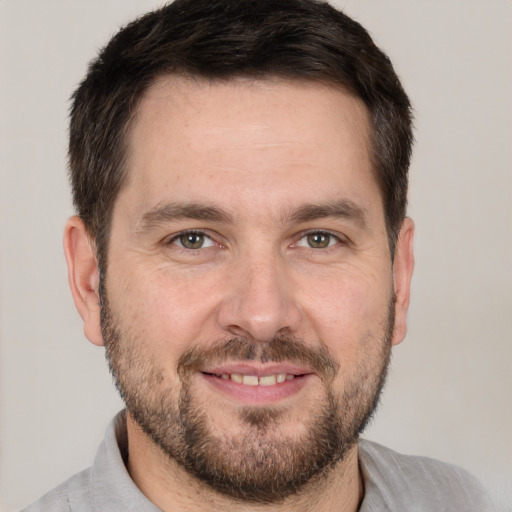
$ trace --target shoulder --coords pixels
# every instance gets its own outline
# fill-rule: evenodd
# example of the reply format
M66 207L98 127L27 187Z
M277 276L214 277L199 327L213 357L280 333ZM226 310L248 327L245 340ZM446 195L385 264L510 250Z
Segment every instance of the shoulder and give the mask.
M112 421L107 429L105 437L98 449L93 465L89 468L77 474L35 502L21 512L120 512L135 511L158 512L158 508L147 499L132 480L125 466L124 458L127 453L126 425L124 412L120 412Z
M72 510L74 512L88 512L94 510L93 495L91 483L91 470L90 468L75 475L39 499L39 500L25 508L22 512L68 512Z
M376 443L363 440L359 444L359 454L361 469L365 482L365 497L361 511L380 510L404 510L446 512L461 512L485 512L493 510L487 493L478 481L466 471L456 466L425 457L403 455Z

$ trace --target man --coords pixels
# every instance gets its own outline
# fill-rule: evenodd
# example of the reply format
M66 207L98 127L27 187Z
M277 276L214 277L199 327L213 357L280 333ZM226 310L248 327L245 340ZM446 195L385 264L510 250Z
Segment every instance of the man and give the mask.
M71 290L90 342L105 346L108 362L126 406L110 426L93 466L56 489L26 510L206 510L490 510L484 491L464 471L427 459L406 457L358 438L375 409L385 379L391 348L405 337L410 282L413 269L413 222L406 217L407 176L412 142L410 104L387 57L375 47L365 29L328 5L309 0L257 1L179 0L122 28L95 60L74 96L70 130L70 168L77 215L69 220L64 234Z

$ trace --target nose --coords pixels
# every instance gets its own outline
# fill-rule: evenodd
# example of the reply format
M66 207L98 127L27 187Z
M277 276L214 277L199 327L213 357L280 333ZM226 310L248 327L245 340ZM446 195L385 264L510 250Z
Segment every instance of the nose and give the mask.
M234 335L246 337L255 341L268 341L279 335L291 335L297 331L301 320L301 312L294 295L294 286L285 265L280 263L278 257L255 257L243 259L235 268L231 269L226 286L225 293L218 312L218 322L223 329Z

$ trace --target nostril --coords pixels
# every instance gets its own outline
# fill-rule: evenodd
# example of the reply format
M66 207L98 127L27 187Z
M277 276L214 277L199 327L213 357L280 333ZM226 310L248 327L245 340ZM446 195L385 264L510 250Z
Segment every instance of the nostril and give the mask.
M254 271L247 269L249 276L237 273L233 278L232 287L219 306L218 315L219 326L224 330L235 336L240 336L257 341L265 341L286 334L292 334L298 331L301 316L299 310L284 281L284 277L275 270L270 272L267 264L267 271L255 275Z

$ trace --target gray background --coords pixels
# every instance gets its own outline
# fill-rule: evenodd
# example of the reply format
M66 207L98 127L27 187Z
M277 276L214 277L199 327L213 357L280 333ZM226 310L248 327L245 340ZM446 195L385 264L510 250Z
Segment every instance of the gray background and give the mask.
M417 221L417 266L413 284L408 337L395 349L393 367L379 414L365 436L407 453L424 454L465 466L486 484L503 510L512 510L512 175L512 3L508 0L341 0L335 3L364 24L392 59L415 106L417 143L411 173L410 215ZM66 175L67 99L85 71L87 62L117 28L135 15L162 3L149 0L0 0L0 282L0 509L4 512L16 510L91 462L109 419L121 407L104 362L103 351L86 342L68 290L61 240L64 221L72 213Z

